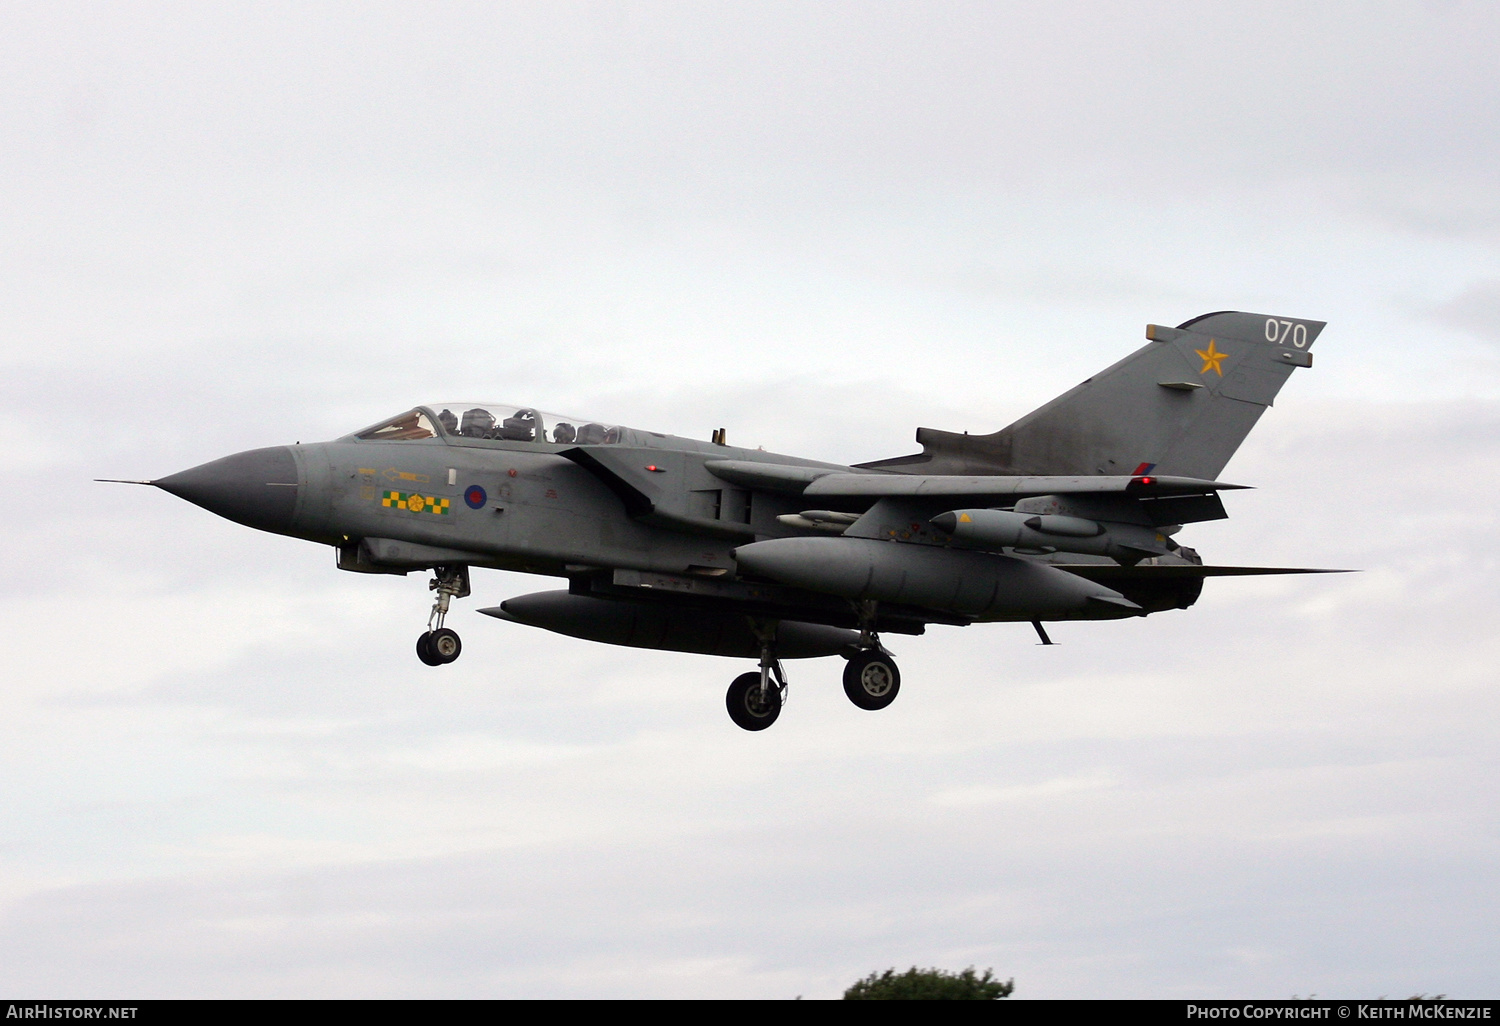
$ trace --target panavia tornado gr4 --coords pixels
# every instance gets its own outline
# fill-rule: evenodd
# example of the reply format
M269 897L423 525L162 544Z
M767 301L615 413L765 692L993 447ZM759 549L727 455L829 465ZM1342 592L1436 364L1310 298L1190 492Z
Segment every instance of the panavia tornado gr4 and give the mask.
M776 721L787 689L782 660L841 655L847 696L862 710L882 710L897 697L901 675L881 635L923 633L927 625L1030 621L1045 645L1047 621L1115 619L1192 606L1206 577L1312 571L1211 566L1175 539L1183 525L1226 517L1219 493L1238 487L1215 479L1296 367L1307 367L1323 322L1219 311L1174 327L1147 326L1147 345L1000 431L985 436L918 428L922 452L850 467L730 446L722 429L705 442L490 401L425 404L331 442L252 449L148 483L241 524L334 547L339 569L385 575L431 570L435 604L415 647L419 660L435 668L459 658L461 639L446 623L451 600L470 595L470 568L497 568L563 578L568 587L511 598L482 612L504 620L604 643L758 660L758 669L735 677L725 700L734 723L751 731Z

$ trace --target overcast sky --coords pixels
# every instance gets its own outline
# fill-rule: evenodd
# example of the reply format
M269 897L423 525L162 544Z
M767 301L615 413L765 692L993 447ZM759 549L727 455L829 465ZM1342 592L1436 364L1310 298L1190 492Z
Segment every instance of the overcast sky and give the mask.
M0 4L0 373L10 417L0 624L0 991L31 996L834 997L862 974L892 966L992 967L1025 997L1497 995L1500 877L1497 504L1500 496L1500 12L1490 3L549 3ZM841 694L838 659L791 664L791 702L772 731L745 734L724 716L723 691L740 662L598 646L484 618L473 610L560 582L482 570L450 620L466 642L460 662L431 671L412 654L429 607L425 579L340 574L329 550L247 530L158 491L90 483L93 477L159 477L244 448L330 438L432 398L492 398L662 430L844 462L910 453L916 426L992 431L1137 347L1144 328L1223 308L1327 320L1313 370L1298 372L1223 476L1258 488L1229 497L1230 518L1182 533L1212 563L1359 568L1360 575L1211 582L1195 608L1129 622L1057 625L1045 650L1024 624L947 628L896 641L904 692L888 711L863 713Z

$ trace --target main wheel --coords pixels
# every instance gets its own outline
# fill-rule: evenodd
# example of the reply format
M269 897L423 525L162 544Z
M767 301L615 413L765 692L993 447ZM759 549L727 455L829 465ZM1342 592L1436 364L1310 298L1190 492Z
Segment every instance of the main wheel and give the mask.
M728 688L726 702L729 715L736 725L746 730L755 731L765 729L775 722L781 710L781 693L774 685L761 692L759 672L750 672L737 677Z
M418 639L416 643L416 651L419 658L423 663L429 666L436 666L441 665L443 660L437 657L430 648L431 632L424 632Z
M848 661L843 674L844 689L850 700L859 708L872 711L886 708L893 702L899 692L900 673L893 659L877 650L863 650Z
M461 653L462 646L461 641L457 633L451 629L444 627L432 632L428 641L428 648L434 658L440 663L450 663L456 660Z

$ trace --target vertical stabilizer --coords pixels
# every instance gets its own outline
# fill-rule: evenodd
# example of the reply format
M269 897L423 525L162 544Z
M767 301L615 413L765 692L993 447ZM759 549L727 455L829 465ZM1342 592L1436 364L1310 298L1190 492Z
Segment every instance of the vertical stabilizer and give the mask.
M1312 366L1310 349L1326 322L1235 312L1205 314L1174 328L1148 325L1146 346L1000 431L979 437L921 427L916 435L924 454L871 464L885 469L931 474L1129 474L1147 467L1160 474L1215 479L1295 368Z

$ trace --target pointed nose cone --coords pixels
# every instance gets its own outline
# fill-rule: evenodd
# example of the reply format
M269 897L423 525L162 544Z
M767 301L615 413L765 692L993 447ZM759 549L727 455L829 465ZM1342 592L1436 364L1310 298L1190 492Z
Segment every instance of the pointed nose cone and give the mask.
M298 496L298 469L290 447L280 446L242 452L151 482L158 487L221 516L253 528L280 533L290 530Z

